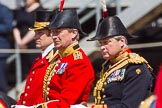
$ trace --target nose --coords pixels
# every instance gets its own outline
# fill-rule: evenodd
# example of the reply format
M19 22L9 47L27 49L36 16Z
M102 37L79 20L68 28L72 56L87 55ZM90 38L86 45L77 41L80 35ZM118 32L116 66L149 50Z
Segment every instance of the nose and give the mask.
M100 48L101 50L105 50L106 49L105 46L101 45Z
M53 38L51 39L56 39L57 37L57 35L51 33L50 36Z

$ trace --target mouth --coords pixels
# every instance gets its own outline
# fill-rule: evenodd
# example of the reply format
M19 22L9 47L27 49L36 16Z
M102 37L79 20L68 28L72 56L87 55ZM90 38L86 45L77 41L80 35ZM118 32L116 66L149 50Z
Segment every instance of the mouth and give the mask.
M35 41L35 44L39 44L41 42L39 41Z
M102 52L103 55L104 53L104 55L108 53L106 52Z
M59 44L61 42L59 41L54 41L55 44Z

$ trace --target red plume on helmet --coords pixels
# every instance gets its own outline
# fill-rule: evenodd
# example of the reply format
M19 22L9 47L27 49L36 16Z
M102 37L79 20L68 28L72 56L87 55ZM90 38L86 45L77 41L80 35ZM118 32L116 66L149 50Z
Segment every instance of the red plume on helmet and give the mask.
M107 7L106 4L106 0L100 0L102 9L102 18L104 18L108 17Z
M64 4L64 0L60 0L60 4L59 11L61 12L63 9Z

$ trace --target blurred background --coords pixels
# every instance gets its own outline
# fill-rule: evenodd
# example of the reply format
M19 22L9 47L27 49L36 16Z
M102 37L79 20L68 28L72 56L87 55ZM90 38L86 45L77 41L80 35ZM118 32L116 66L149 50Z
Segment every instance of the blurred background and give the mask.
M127 28L129 32L133 37L132 39L128 40L128 44L132 51L138 53L144 57L149 63L153 67L155 75L157 75L159 68L159 66L162 62L162 0L106 0L107 7L109 16L113 16L115 15L119 16L122 21ZM89 37L81 38L79 42L81 46L90 58L92 63L95 70L96 78L98 80L101 67L100 67L103 61L101 54L100 54L98 46L96 42L86 42L87 38L93 37L95 34L96 27L101 16L101 12L102 12L99 0L65 0L64 8L76 8L79 15L80 21L82 25L83 31L89 34ZM0 53L10 53L10 56L6 59L7 65L7 70L6 74L7 74L6 78L8 83L8 88L7 94L15 99L16 99L23 88L26 75L27 74L22 71L21 62L27 62L20 58L20 54L23 53L29 54L32 53L38 53L41 51L34 49L20 49L16 46L13 37L12 32L9 39L11 45L11 49L0 49ZM4 4L10 9L11 9L15 17L17 10L24 5L24 0L0 0L0 3ZM50 10L58 9L61 0L41 0L41 4L45 9ZM91 93L89 100L91 102L93 101L93 97ZM14 18L13 22L13 26L15 25L16 19ZM22 16L22 18L24 17L26 16ZM95 86L96 80L94 84Z

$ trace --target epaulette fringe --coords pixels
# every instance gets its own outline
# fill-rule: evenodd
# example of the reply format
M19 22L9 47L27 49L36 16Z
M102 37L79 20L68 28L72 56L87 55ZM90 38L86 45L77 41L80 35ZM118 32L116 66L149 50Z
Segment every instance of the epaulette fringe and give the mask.
M138 54L134 53L129 53L128 57L129 55L128 63L133 64L140 64L145 63L151 72L152 70L153 72L153 69L149 64L143 57Z

